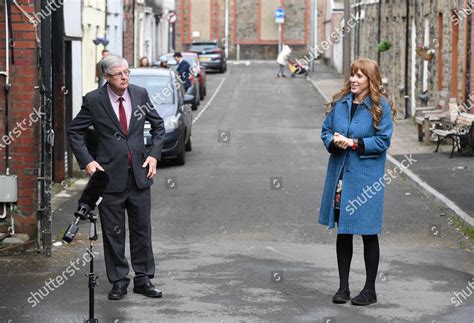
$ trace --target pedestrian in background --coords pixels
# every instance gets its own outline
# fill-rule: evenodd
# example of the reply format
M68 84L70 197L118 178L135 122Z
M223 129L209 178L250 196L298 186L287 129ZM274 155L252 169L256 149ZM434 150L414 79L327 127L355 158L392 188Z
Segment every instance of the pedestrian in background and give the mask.
M109 50L105 49L101 52L102 56L101 60L96 64L96 81L98 84L98 86L99 88L105 84L104 73L101 69L101 64L102 60L108 56L109 56L110 53Z
M141 57L139 61L139 67L148 67L152 66L150 65L148 57L144 56L145 57Z
M158 65L162 68L169 68L168 61L167 62L166 58L162 58L164 59L160 59L160 65Z
M279 65L279 70L277 74L277 77L286 77L286 75L284 73L284 68L288 63L288 58L292 51L290 47L288 45L284 45L276 60Z
M321 139L330 154L318 222L333 229L337 222L337 232L336 249L340 283L339 288L333 298L333 303L345 303L350 300L353 305L368 305L377 302L375 284L379 262L379 248L378 235L382 229L384 189L384 173L386 161L386 152L390 145L393 128L392 121L396 114L394 107L381 83L381 77L377 63L368 59L357 59L350 67L350 79L338 94L328 103L329 111L322 125ZM366 275L365 285L359 295L351 299L349 287L349 273L353 250L353 235L361 235L363 240Z
M176 70L178 76L181 82L184 86L185 87L185 91L188 95L193 93L188 93L188 90L191 89L190 71L191 66L190 65L183 57L181 53L182 52L176 52L173 56L177 63Z

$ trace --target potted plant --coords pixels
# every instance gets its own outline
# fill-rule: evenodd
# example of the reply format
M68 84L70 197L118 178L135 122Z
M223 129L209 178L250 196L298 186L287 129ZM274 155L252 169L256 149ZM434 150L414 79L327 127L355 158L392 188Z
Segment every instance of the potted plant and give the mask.
M435 50L428 47L429 46L418 45L416 49L416 54L426 61L430 61L434 58L435 52Z
M389 41L383 40L385 41L380 42L377 46L378 51L380 52L384 52L390 49L392 45Z

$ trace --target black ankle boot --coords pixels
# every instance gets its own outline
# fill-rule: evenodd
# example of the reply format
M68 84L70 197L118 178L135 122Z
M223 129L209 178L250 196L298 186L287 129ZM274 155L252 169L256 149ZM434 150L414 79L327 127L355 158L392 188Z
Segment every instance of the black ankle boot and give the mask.
M333 303L339 304L343 304L347 302L351 299L350 296L350 292L348 289L344 289L340 288L339 289L333 297Z
M353 305L362 306L366 306L377 302L377 297L375 292L373 291L365 290L365 289L361 291L359 295L353 298L352 298L351 302Z

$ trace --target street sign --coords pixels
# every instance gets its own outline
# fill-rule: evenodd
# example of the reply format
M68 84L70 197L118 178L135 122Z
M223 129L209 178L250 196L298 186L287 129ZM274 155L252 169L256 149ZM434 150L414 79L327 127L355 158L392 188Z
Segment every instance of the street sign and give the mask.
M279 8L277 9L276 9L274 14L275 16L275 23L281 24L284 23L285 19L285 13L284 9L280 8Z
M177 19L177 16L175 12L169 12L167 15L167 19L169 23L175 23Z

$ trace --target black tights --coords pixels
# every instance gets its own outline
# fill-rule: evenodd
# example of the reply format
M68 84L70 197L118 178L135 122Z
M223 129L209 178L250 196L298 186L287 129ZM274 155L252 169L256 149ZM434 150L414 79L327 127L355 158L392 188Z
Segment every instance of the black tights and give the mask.
M366 280L364 290L369 290L375 294L375 282L377 275L380 253L378 239L378 235L362 235L364 247L364 256L366 272ZM353 251L353 234L338 234L337 237L336 246L338 266L340 282L340 288L349 290L349 275L350 267Z

